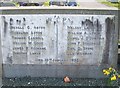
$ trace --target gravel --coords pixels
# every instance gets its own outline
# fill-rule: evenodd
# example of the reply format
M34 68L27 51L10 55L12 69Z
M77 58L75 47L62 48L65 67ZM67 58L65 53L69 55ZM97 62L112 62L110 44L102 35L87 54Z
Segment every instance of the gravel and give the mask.
M84 79L72 78L72 80L75 80L70 83L65 83L63 82L63 78L50 78L46 77L42 78L38 77L40 78L36 77L38 78L33 77L35 78L27 77L23 77L25 78L4 78L3 81L4 79L3 84L5 86L106 86L107 82L107 79Z

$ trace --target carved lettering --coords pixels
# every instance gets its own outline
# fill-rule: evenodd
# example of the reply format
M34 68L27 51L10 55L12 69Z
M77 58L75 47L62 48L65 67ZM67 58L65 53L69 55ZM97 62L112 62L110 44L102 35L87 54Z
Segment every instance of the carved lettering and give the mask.
M48 64L76 64L96 64L100 62L103 58L103 53L107 51L106 45L107 45L106 39L109 39L107 40L109 43L110 39L105 36L109 35L105 33L107 33L105 22L105 20L108 16L100 16L92 15L94 16L88 15L85 16L81 15L74 15L68 14L70 15L46 14L42 15L38 14L40 15L33 15L32 17L28 15L19 15L21 16L16 15L12 15L4 16L4 20L3 22L5 27L3 29L1 35L2 33L2 38L3 50L1 50L5 52L3 56L6 60L2 60L6 63L8 57L12 59L13 63L17 64L18 63L23 64L21 63L22 59L27 59L24 61L28 61L25 63L33 63ZM98 58L98 59L95 58L99 57Z

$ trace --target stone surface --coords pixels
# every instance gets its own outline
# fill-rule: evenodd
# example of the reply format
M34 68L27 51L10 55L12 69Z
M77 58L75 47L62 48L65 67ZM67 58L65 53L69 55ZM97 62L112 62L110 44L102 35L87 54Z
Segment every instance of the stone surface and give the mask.
M92 65L86 65L75 63L62 63L62 64L58 61L60 58L57 59L58 63L40 63L30 64L32 63L17 64L9 63L7 62L3 64L3 77L22 77L26 76L37 77L63 77L66 75L71 76L69 77L86 78L99 78L104 77L102 71L103 68L106 68L112 65L116 67L117 63L117 58L118 58L117 54L118 52L117 48L118 28L118 14L116 10L98 9L97 10L93 9L83 9L68 7L70 8L64 7L58 7L54 8L52 7L46 8L40 7L32 7L27 8L20 7L22 8L4 8L2 11L3 16L6 16L7 19L7 15L12 17L15 16L22 16L19 18L15 18L18 19L22 19L23 15L26 17L25 13L26 14L30 16L31 14L38 15L36 16L45 15L46 17L46 14L51 16L56 14L56 16L61 15L60 17L61 19L64 14L66 18L71 16L72 15L76 16L76 20L80 15L81 17L84 16L91 17L86 19L90 19L93 16L99 16L98 18L99 18L103 19L100 17L101 15L104 19L105 18L104 16L108 16L109 19L106 20L106 22L112 24L112 21L114 25L114 26L110 25L110 29L111 30L106 32L109 33L111 32L111 34L107 34L107 35L112 37L108 40L106 41L111 41L110 44L106 44L110 45L109 49L105 50L104 52L110 51L106 54L109 55L109 59L102 60L102 64ZM58 50L64 50L64 49L60 47L65 45L60 44L60 46ZM105 58L108 56L104 55L102 56L99 57ZM78 21L77 19L76 21L72 23L77 23ZM33 16L29 19L31 19L35 16L31 15ZM21 61L17 63L21 63L24 61ZM59 31L63 30L59 28ZM64 37L63 35L63 40L64 40L65 35ZM66 28L64 31L65 31L68 29ZM106 49L108 47L103 47ZM105 44L103 45L105 46L107 45ZM91 58L88 60L92 60ZM57 26L61 26L61 23L60 25ZM104 29L108 29L108 26L107 28ZM24 60L28 61L27 59ZM53 28L52 32L54 30ZM59 35L58 39L60 37ZM107 38L106 35L105 38ZM59 43L63 43L63 41L62 42ZM108 63L105 62L109 61L108 62ZM30 23L29 21L28 23ZM68 24L68 22L66 23ZM68 26L70 25L66 25ZM70 26L72 26L71 24ZM115 28L113 27L115 26ZM107 42L103 42L105 43ZM57 44L59 44L58 42ZM63 57L62 55L61 57ZM68 62L70 62L69 60ZM96 60L95 62L97 62ZM83 63L82 61L81 63ZM112 20L113 18L113 21ZM59 57L59 54L58 55Z
M2 85L2 51L1 47L0 47L0 88ZM1 26L0 28L0 38L1 40ZM0 19L0 26L2 23L1 24L2 20L1 22L1 16ZM0 46L1 46L1 42L0 40ZM1 14L1 10L0 12Z
M3 59L3 63L6 64L56 64L60 64L67 65L65 64L84 65L98 65L104 62L104 63L108 63L111 38L112 38L111 35L114 31L114 25L113 20L114 16L110 15L102 15L104 16L96 15L90 15L92 16L84 15L85 16L79 15L53 15L47 14L49 15L44 14L46 15L35 15L27 16L29 15L23 16L24 15L15 16L9 15L11 16L2 16L3 27L2 28L2 43ZM112 53L111 56L113 56Z
M105 65L103 66L99 66L95 65L93 66L85 65L80 65L82 66L78 65L44 65L28 64L11 64L13 65L7 64L5 64L3 65L4 73L3 77L23 77L27 76L34 77L63 77L67 75L67 76L75 78L103 78L104 76L102 72L102 69L108 66ZM98 75L99 73L99 77Z

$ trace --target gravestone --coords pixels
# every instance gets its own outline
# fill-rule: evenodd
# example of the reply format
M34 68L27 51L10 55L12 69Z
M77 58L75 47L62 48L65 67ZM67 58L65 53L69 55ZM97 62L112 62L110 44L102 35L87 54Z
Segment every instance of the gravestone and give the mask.
M70 76L77 77L93 77L94 75L90 75L94 72L93 68L95 69L99 69L99 71L95 73L96 75L101 71L103 71L99 68L106 66L115 66L116 60L113 59L116 57L116 54L112 51L114 47L114 39L113 34L114 34L116 30L115 31L114 15L90 15L58 14L39 14L35 15L3 15L1 16L2 24L1 32L2 52L4 68L4 76L8 77L15 76L40 76L53 77L57 77L69 74ZM86 71L91 69L88 74L88 71ZM26 66L31 66L29 67ZM23 71L26 70L25 72Z

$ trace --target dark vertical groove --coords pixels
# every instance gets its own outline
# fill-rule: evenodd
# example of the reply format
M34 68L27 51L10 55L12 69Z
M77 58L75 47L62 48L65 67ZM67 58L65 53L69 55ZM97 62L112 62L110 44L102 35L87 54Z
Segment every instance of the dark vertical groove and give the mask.
M103 64L108 64L109 54L110 49L110 45L111 35L112 27L113 23L112 25L112 20L108 17L105 21L106 37L105 46L103 53L103 61L102 59Z

